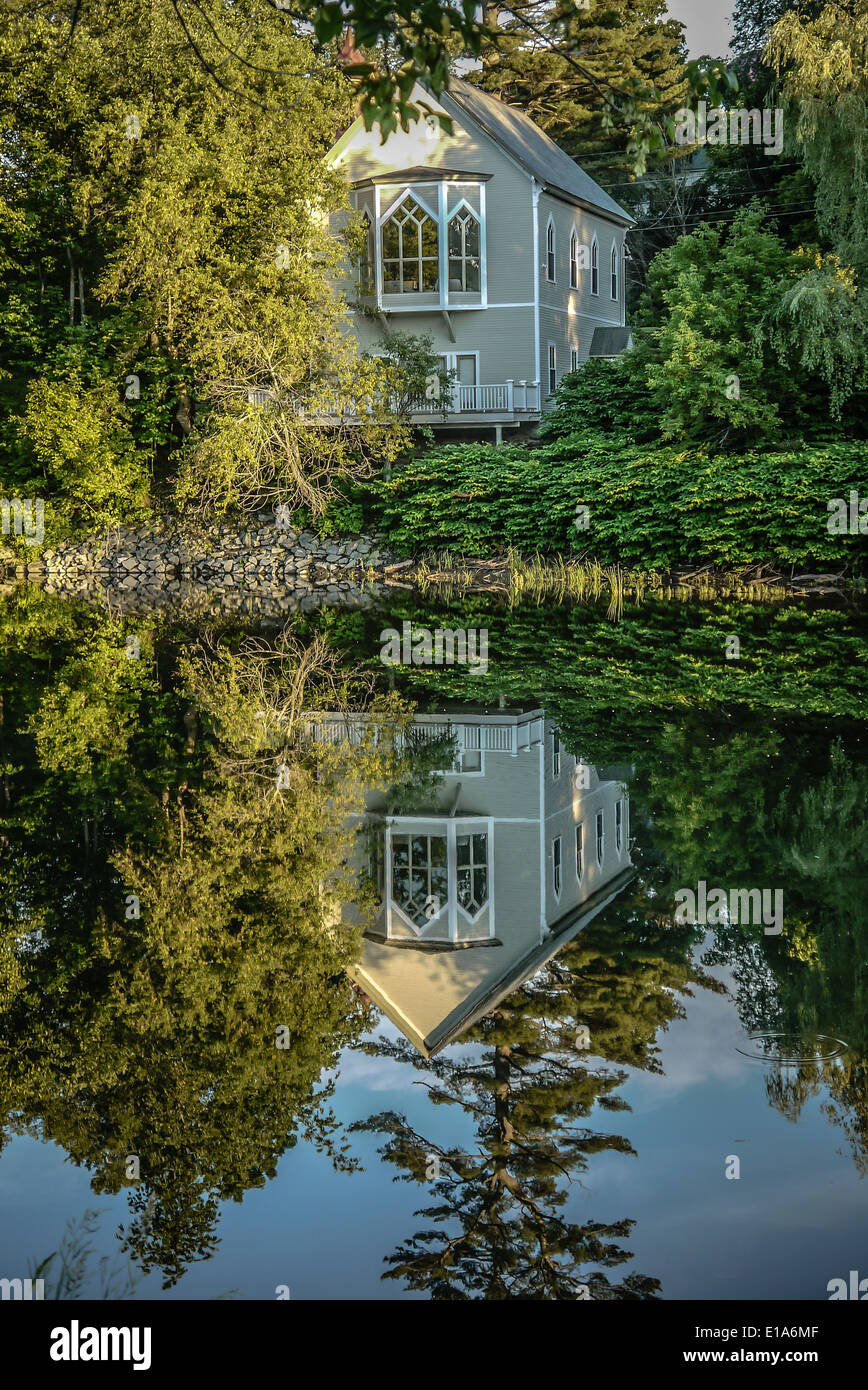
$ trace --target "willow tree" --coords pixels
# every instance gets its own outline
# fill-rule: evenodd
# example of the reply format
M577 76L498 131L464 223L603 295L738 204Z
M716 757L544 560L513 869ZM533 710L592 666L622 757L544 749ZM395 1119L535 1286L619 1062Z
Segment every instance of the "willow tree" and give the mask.
M837 0L819 7L819 13L796 8L787 9L772 30L764 59L783 74L783 91L793 123L790 144L803 155L805 171L816 182L816 214L819 227L842 259L862 268L868 255L868 178L865 173L868 156L868 9L863 0Z

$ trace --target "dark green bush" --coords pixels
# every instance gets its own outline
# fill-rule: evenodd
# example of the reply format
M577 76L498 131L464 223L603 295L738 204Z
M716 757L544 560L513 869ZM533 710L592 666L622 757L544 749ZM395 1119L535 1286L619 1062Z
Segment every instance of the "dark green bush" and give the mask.
M556 439L540 447L497 447L477 443L444 447L395 470L391 480L372 483L360 505L367 525L383 531L391 547L410 555L438 549L482 557L514 547L526 554L592 555L605 564L616 562L643 569L709 564L735 569L766 560L781 568L834 568L857 563L866 554L866 537L828 533L828 501L849 496L851 488L868 495L865 443L836 443L790 451L756 450L737 455L636 444L623 437L590 432ZM581 503L590 509L590 529L576 530L576 509ZM358 493L346 506L358 517Z

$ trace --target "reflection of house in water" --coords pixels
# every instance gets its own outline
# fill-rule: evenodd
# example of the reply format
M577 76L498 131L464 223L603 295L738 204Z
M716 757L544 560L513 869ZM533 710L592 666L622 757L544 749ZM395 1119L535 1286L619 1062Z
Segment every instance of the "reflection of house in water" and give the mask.
M435 739L452 734L457 746L455 763L425 805L410 814L388 814L382 795L368 796L370 812L385 817L374 857L382 904L353 978L423 1055L431 1055L453 1040L535 972L615 897L631 878L628 800L623 783L601 779L596 771L561 750L557 733L539 709L527 712L457 713L416 716L413 733Z

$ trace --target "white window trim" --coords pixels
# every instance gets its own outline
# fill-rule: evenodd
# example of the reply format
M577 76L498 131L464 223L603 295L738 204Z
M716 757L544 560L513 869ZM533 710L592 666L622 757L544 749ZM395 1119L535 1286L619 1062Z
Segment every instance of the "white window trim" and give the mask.
M374 215L373 220L377 306L383 310L382 227L407 197L412 196L436 223L438 231L440 293L437 304L398 303L397 300L412 300L417 296L410 294L389 294L389 313L413 313L452 309L457 312L488 307L487 288L487 246L486 181L469 179L457 181L432 178L430 182L421 185L428 191L436 186L436 211L431 208L426 196L422 196L415 191L420 185L396 183L374 185ZM479 294L479 299L472 303L450 303L448 288L448 206L447 189L456 186L477 189L479 196L479 210L475 209L463 195L451 215L464 203L478 220L480 227L480 291L460 292L469 295Z
M480 263L480 291L462 291L461 293L475 294L483 292L484 284L483 268L485 260L483 248L484 223L483 218L484 204L481 199L479 212L478 213L463 195L457 205L450 210L444 211L446 246L446 288L447 298L449 293L448 276L449 253L448 248L449 227L453 219L465 208L477 222L479 229ZM480 190L484 189L485 184L479 184Z
M462 349L451 352L438 352L437 357L446 359L446 370L455 372L455 380L453 389L454 395L458 395L458 388L461 384L458 380L458 357L475 357L475 369L476 387L482 385L480 374L480 350L468 349Z
M618 246L617 241L613 241L610 258L610 296L613 302L617 303L620 302L620 268ZM611 290L613 281L615 288L615 293L611 295Z
M397 197L378 218L375 248L379 267L379 281L383 284L383 229L385 225L408 199L412 199L434 223L438 237L438 278L442 286L443 270L443 232L441 212L442 192L442 181L438 186L438 205L436 210L432 209L425 197L414 191L414 185L405 186ZM405 291L389 297L405 298ZM431 294L435 291L421 291L422 294Z
M570 370L574 371L578 370L580 364L579 357L579 349L576 347L570 347Z
M449 775L465 778L472 777L485 777L485 761L486 755L484 750L478 749L466 749L459 752L459 757L464 756L468 753L479 753L480 757L480 769L475 772L460 768L456 771L453 767L450 771Z
M581 884L583 878L585 858L584 847L584 821L580 821L575 828L575 858L574 862L577 882ZM581 871L579 867L580 847L581 845Z
M563 886L563 865L562 838L559 834L552 839L552 882L555 901L559 902L562 894ZM555 851L557 845L557 858ZM561 882L558 884L558 877Z
M392 886L392 834L436 834L445 829L447 844L447 878L449 893L447 904L443 905L435 920L448 908L448 930L446 935L428 936L427 941L454 942L458 940L458 912L462 912L465 920L471 927L475 926L485 912L489 913L487 929L468 940L481 940L495 936L494 869L494 817L477 816L446 818L395 816L386 824L384 837L386 913L385 920L387 940L391 937L391 916L396 914L401 923L421 939L423 931L404 913L395 900ZM456 846L457 834L485 833L487 837L487 872L488 900L473 917L459 905L457 897L457 857Z
M598 868L602 868L605 857L605 821L604 812L601 810L596 813L595 820L595 855ZM600 823L602 820L602 829L600 829Z
M559 734L556 730L552 732L552 766L553 778L559 779L561 771L561 765L562 755Z
M553 284L557 283L556 273L557 269L557 233L553 215L549 214L546 226L546 260L545 267L547 283ZM549 276L549 258L551 254L551 264L553 273ZM552 251L549 253L549 236L551 232L551 239Z
M550 340L547 345L547 375L546 379L548 387L548 395L552 395L557 386L557 344ZM554 374L554 385L552 385L551 380L552 374ZM554 366L551 365L554 359Z
M599 248L597 235L594 234L591 245L590 272L591 279L590 283L591 287L590 291L592 296L599 297ZM596 276L597 288L594 290L594 284Z
M580 258L579 254L580 242L575 222L572 227L569 246L570 272L570 289L579 289L580 263Z

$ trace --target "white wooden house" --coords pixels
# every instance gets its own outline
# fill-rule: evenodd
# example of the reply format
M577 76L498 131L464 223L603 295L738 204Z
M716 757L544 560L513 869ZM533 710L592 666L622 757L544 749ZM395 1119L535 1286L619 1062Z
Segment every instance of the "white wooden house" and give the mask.
M378 826L374 867L381 904L352 977L423 1055L430 1056L462 1033L526 979L612 901L634 876L630 853L629 800L624 782L600 777L595 767L581 764L561 747L559 734L540 709L493 713L466 711L415 716L413 729L432 738L452 736L457 754L430 803L411 815L386 814L382 796L372 792L366 800ZM318 715L319 737L345 737L346 722Z
M430 337L445 366L455 371L457 382L450 400L420 406L417 419L438 428L494 426L497 434L539 419L562 376L589 358L595 329L625 329L624 238L634 219L522 112L456 77L438 101L418 86L413 96L432 110L408 132L394 132L384 142L358 118L326 156L350 183L352 205L366 228L367 247L349 297L356 301L355 330L362 347L369 350L392 329ZM451 135L440 128L439 113L452 119Z

